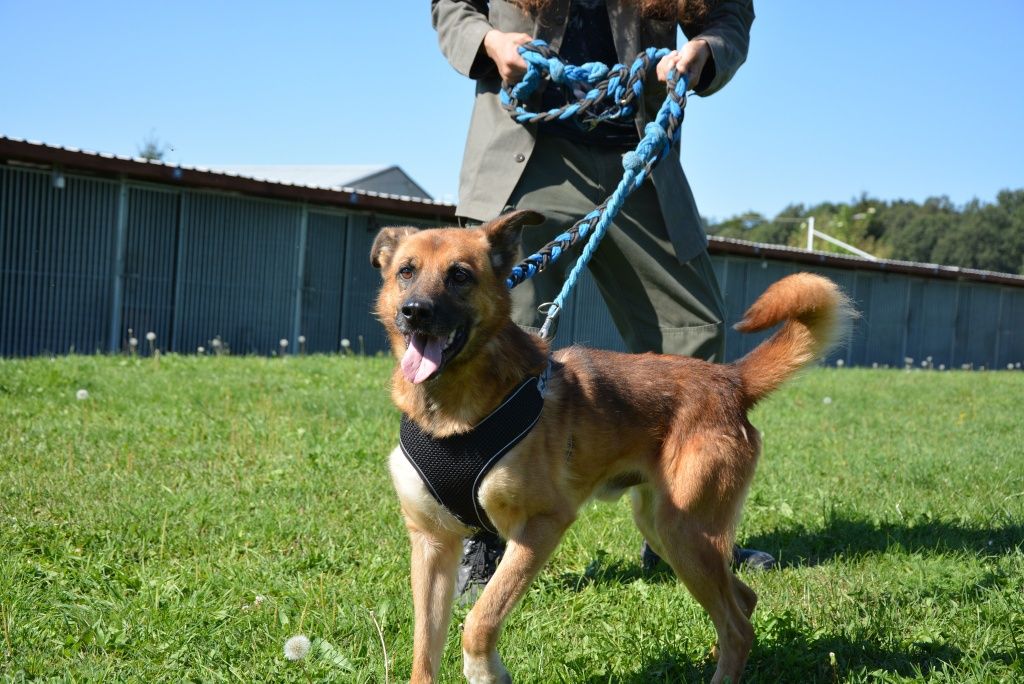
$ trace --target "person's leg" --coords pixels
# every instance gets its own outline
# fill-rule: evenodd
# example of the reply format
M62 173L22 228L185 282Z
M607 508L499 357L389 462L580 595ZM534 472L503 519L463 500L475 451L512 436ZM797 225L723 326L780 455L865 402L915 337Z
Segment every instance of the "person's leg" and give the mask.
M463 541L463 551L457 575L455 591L460 601L469 604L475 600L494 573L505 551L505 542L497 535L481 528L473 536Z
M558 138L545 137L540 140L513 194L509 199L506 209L532 209L545 215L544 224L524 228L522 255L533 253L594 208L603 198L598 197L601 191L594 179L594 170L588 167L590 160L586 155L581 155L578 147ZM457 578L456 591L460 601L471 604L476 599L493 574L505 550L505 542L497 535L481 530L464 542L463 556ZM567 265L575 260L577 252L565 256L545 271L523 282L513 290L513 320L522 327L535 329L541 325L543 318L536 310L539 305L553 300L560 290Z

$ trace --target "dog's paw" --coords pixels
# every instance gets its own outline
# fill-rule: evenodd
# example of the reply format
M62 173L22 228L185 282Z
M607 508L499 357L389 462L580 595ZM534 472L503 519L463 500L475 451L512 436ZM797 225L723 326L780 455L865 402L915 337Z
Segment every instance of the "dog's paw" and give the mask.
M473 656L463 650L464 664L463 671L467 681L471 684L512 684L512 680L497 651L493 651L487 656Z

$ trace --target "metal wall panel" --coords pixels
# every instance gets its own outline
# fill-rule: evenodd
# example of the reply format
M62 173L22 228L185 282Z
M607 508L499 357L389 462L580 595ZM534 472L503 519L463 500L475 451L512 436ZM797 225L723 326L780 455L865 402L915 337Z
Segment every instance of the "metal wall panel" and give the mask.
M145 339L147 333L154 332L158 345L166 349L171 337L171 325L173 318L175 273L179 217L180 193L142 187L129 187L124 270L124 299L120 330L116 348L124 350L128 348L128 339L133 336L139 341L138 353L149 354L149 346Z
M958 303L958 315L956 323L953 365L958 367L964 364L970 364L976 367L992 368L995 362L996 341L998 336L1001 288L972 283L963 283L960 289Z
M902 366L906 355L905 350L908 294L909 290L909 279L898 275L871 273L872 281L870 299L865 306L861 326L865 337L864 350L865 364L870 365L876 363L880 365Z
M915 364L919 365L930 358L933 365L943 364L948 367L952 362L957 312L958 287L956 282L916 279L911 282L910 302L908 309L907 356L914 359Z
M179 247L176 292L176 315L172 331L171 347L174 351L193 352L200 345L208 346L216 335L235 353L271 354L279 351L279 340L288 339L293 346L295 292L299 255L299 231L302 214L302 206L201 192L189 192L185 195Z
M1007 288L1002 288L1002 304L1000 316L1000 330L995 368L1000 369L1006 368L1008 364L1024 364L1024 290Z
M118 184L114 182L41 171L0 167L0 354L7 356L24 356L48 353L92 353L106 349L111 302L112 239L117 217Z
M346 246L343 288L345 293L342 309L341 337L350 341L352 352L371 354L388 350L388 342L382 326L373 313L377 294L381 281L380 274L370 265L370 251L379 228L377 222L369 215L352 215L349 219Z
M370 353L386 350L387 341L372 312L381 277L369 265L368 254L379 225L430 225L398 217L308 209L302 205L138 183L126 184L71 174L60 174L0 165L0 355L11 356L124 349L130 327L146 353L145 332L155 332L159 348L191 353L218 335L237 353L276 353L280 338L289 338L289 353L297 350L296 334L305 334L307 351L336 351L341 338L349 338L352 351ZM1024 360L1024 289L964 280L956 282L900 274L813 267L733 255L711 257L725 297L727 324L731 326L770 283L795 270L814 270L834 279L852 297L861 315L848 342L828 357L829 364L841 358L851 365L903 365L906 356L918 363L930 355L935 365L1001 368ZM587 273L564 312L555 347L578 343L614 349L625 348L594 281ZM769 334L742 335L727 329L726 359L736 359Z
M740 358L743 354L745 336L732 330L731 325L738 321L745 309L747 302L747 272L749 266L758 267L761 261L750 260L731 257L718 257L712 259L713 263L718 262L723 263L722 274L719 278L719 283L722 290L726 312L726 328L725 359L730 360Z
M342 305L347 225L347 216L340 214L319 213L310 211L308 217L307 236L303 280L301 333L306 339L306 352L334 352L340 350Z

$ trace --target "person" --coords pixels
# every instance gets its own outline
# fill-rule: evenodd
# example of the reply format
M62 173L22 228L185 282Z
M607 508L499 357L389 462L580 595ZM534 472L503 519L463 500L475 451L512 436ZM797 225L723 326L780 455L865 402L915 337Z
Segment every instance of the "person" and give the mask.
M546 216L544 224L523 231L523 253L533 253L608 197L622 178L622 154L636 148L645 125L654 119L666 91L648 82L634 121L610 121L587 129L572 120L526 125L515 122L499 102L501 83L515 84L525 74L526 64L517 47L535 39L545 40L568 64L631 62L644 48L675 46L678 24L689 40L657 63L657 78L664 83L671 68L687 76L691 89L703 97L722 89L745 60L754 13L750 0L432 0L432 20L443 55L458 72L476 81L476 96L461 168L457 214L462 225L476 224L510 210L532 209ZM587 266L629 351L679 354L720 361L724 351L724 303L707 251L707 241L697 207L682 169L677 145L624 204ZM513 319L525 328L538 326L540 304L553 301L579 250L513 289ZM466 541L456 589L460 595L478 593L494 571L504 547L498 536L481 531ZM544 111L566 104L566 93L550 84L530 101L530 111ZM737 548L733 559L750 567L770 568L775 560L765 552ZM659 559L644 541L641 559L646 570L654 567ZM643 505L644 486L636 490L634 505Z

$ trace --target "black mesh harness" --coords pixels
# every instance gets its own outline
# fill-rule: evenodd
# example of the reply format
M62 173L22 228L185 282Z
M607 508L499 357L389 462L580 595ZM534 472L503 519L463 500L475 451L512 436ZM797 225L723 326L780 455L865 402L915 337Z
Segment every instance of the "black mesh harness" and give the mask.
M498 461L527 435L539 419L543 406L550 365L541 376L527 378L512 391L495 410L468 432L437 439L425 432L404 414L401 421L400 446L404 454L416 469L424 483L435 499L464 524L471 527L482 527L492 532L497 532L478 500L478 491L483 478Z

